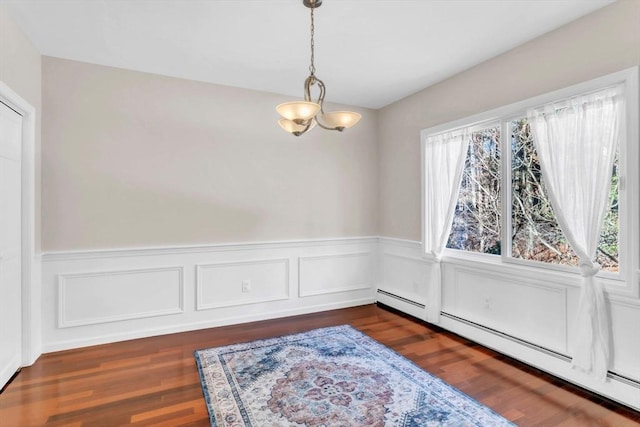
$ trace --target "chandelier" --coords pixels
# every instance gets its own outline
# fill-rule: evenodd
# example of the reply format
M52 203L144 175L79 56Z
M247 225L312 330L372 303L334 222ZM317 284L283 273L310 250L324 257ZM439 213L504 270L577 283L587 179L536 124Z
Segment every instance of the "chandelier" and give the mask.
M278 123L282 129L296 136L302 135L317 125L324 129L342 132L346 128L350 128L360 121L361 115L355 112L343 111L324 112L323 105L326 91L324 83L315 75L314 54L314 10L322 5L322 0L303 0L303 4L310 9L311 20L310 35L310 42L311 52L309 69L310 74L306 79L304 85L304 101L295 101L283 103L276 107L277 112L283 117ZM311 98L311 88L316 85L319 90L318 99L314 103Z

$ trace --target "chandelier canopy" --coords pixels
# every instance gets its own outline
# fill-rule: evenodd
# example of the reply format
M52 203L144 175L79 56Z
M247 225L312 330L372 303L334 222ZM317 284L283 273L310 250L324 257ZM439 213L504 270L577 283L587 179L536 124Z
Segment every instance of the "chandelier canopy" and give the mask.
M322 0L303 0L303 4L310 9L311 21L311 35L310 42L311 52L309 69L310 74L306 79L304 85L304 101L295 101L283 103L277 106L276 110L282 117L278 122L281 128L295 136L299 136L314 128L316 124L322 128L328 130L342 131L355 125L360 120L361 115L355 112L343 111L324 112L323 104L326 91L324 83L315 75L314 54L314 10L322 5ZM313 102L311 98L311 90L316 85L319 91L317 100Z

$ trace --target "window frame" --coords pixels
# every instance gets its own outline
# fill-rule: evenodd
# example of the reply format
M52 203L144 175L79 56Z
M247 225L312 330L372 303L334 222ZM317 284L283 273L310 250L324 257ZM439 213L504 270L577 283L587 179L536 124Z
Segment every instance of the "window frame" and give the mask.
M511 227L511 169L504 165L510 165L512 153L509 148L510 132L509 125L513 119L525 117L527 109L602 89L619 84L623 85L626 112L621 125L619 151L619 168L618 173L620 178L619 195L619 271L615 273L602 271L596 276L603 280L607 290L627 296L638 296L640 284L633 280L633 272L640 269L640 245L638 232L640 228L640 182L637 164L639 159L639 145L638 66L624 70L517 102L453 121L421 130L420 134L421 148L421 187L422 253L425 258L431 258L424 248L425 234L425 209L427 198L424 185L425 173L424 147L428 136L464 129L479 129L498 123L501 129L501 179L503 215L501 235L502 247L500 256L444 248L443 260L472 261L507 266L520 267L534 271L546 270L559 273L571 277L579 274L578 267L515 258L511 256L512 244L510 235Z

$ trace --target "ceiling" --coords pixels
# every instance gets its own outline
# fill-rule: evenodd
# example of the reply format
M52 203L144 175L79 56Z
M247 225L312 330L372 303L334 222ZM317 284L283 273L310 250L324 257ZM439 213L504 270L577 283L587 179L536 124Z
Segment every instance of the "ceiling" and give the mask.
M310 25L309 11L300 0L0 0L1 4L44 55L220 84L302 97L304 80L308 74ZM315 14L316 75L327 85L327 100L364 107L379 108L464 70L613 2L613 0L325 0Z

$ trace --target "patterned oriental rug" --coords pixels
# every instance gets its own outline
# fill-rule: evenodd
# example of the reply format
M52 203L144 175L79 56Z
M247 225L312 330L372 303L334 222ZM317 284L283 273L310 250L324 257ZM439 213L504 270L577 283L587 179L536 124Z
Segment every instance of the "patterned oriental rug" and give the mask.
M439 379L424 371L402 356L349 326L342 326L317 329L304 333L196 351L195 356L212 426L252 426L256 427L311 426L325 427L342 426L456 426L481 426L494 427L514 425L491 410Z

